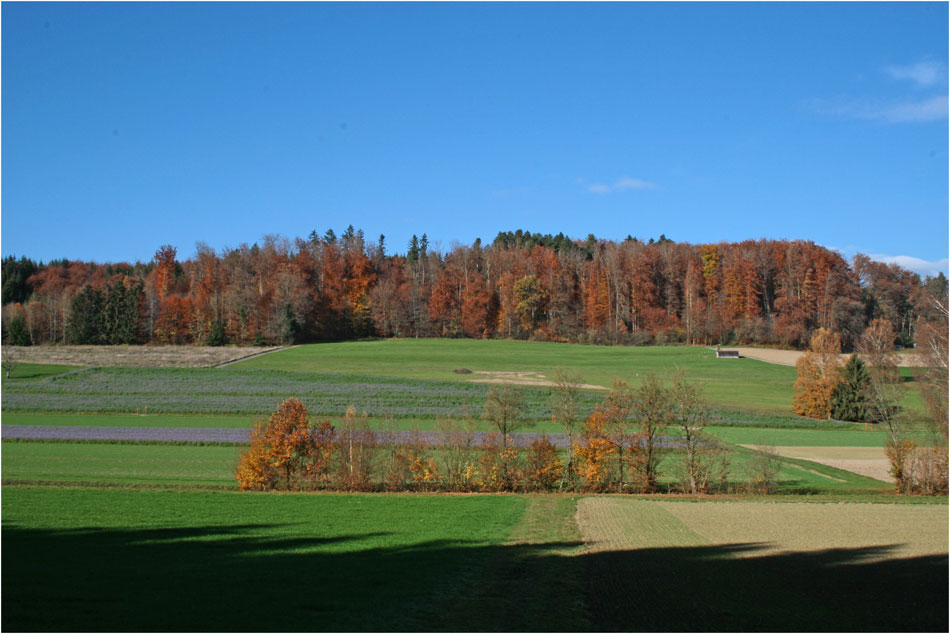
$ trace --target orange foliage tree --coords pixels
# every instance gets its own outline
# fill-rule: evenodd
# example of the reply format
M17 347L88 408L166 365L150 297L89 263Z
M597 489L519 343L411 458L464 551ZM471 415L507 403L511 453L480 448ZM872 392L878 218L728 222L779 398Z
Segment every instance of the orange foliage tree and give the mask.
M817 419L829 419L831 412L831 399L836 387L841 380L841 375L837 370L840 361L841 343L839 334L820 328L812 336L809 349L796 363L798 377L794 385L795 395L793 401L793 408L796 414Z
M283 402L266 422L259 422L252 431L250 448L241 457L235 474L242 490L269 490L279 488L290 489L300 487L299 476L315 477L320 475L329 463L333 445L333 430L329 423L323 423L318 427L312 427L307 418L307 408L299 399L291 398Z
M556 448L546 435L542 435L534 440L528 448L526 459L527 465L527 486L533 490L551 490L559 483L562 473L563 467Z
M582 441L574 445L574 454L577 461L577 473L586 480L589 489L597 491L604 490L610 485L611 471L609 467L611 458L616 452L615 445L607 438L607 419L602 412L595 411L585 420L582 435Z

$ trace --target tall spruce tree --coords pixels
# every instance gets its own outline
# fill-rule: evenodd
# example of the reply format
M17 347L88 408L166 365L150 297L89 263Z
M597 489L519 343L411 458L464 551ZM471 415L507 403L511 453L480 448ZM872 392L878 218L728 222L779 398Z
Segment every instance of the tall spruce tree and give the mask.
M870 383L871 376L864 362L856 355L852 355L844 367L839 369L843 379L836 387L831 398L831 417L837 420L857 422L863 422L868 420L868 413L866 399L866 391Z
M70 314L68 330L70 342L74 344L98 344L103 343L103 308L104 300L102 294L91 286L87 284L77 293L72 302L72 309Z
M9 344L16 346L28 346L32 344L29 334L24 316L21 314L12 318L8 328Z

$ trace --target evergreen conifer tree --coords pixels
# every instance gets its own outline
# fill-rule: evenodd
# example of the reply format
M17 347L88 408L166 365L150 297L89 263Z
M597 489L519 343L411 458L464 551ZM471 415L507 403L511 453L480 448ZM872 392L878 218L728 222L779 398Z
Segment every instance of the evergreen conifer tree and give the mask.
M868 414L865 395L871 378L866 365L857 355L852 355L846 364L840 370L843 379L836 387L831 399L831 417L837 420L861 422L868 420Z

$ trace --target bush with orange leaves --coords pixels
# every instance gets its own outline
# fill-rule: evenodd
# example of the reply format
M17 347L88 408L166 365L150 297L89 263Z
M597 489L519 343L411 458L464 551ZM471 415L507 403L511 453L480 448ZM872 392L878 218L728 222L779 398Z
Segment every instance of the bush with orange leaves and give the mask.
M527 465L527 486L530 490L545 491L554 489L560 480L563 470L563 465L556 449L545 434L534 440L529 446L526 457Z
M304 484L311 485L328 467L333 451L333 427L326 421L318 427L312 427L307 418L307 409L299 399L292 398L284 401L266 422L258 422L252 432L250 448L242 454L235 474L242 490L300 489Z
M793 401L793 409L796 414L816 419L829 419L831 414L831 400L836 387L842 379L837 369L840 361L841 343L839 334L820 328L812 336L808 351L796 363L798 377L794 385L795 395Z
M574 452L577 463L577 472L586 481L588 489L594 491L604 491L611 485L611 475L610 462L617 449L607 436L607 420L601 411L595 411L585 420L582 432L582 443L575 443Z
M522 479L522 470L519 464L519 451L513 446L505 447L501 441L498 434L490 433L483 438L480 457L477 463L477 477L474 483L479 490L488 492L509 491L515 490Z

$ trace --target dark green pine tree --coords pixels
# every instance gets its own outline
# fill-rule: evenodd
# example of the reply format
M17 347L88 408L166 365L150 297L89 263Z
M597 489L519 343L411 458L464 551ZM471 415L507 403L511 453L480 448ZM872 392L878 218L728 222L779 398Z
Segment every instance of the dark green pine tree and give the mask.
M127 285L123 281L119 280L109 286L103 297L102 315L101 319L102 329L100 338L102 343L114 345L121 344L132 344L137 342L140 300L144 292L142 282L138 281Z
M8 328L9 344L16 346L27 346L31 345L31 341L29 335L24 316L21 314L12 318Z
M407 264L411 265L417 261L419 257L419 244L418 237L413 233L408 249L406 260Z
M74 344L98 344L103 343L103 333L105 329L103 322L103 311L104 299L101 293L87 284L73 299L68 328L70 342Z
M2 262L2 304L6 305L10 303L22 303L26 301L32 292L32 287L27 283L27 279L39 270L37 263L23 256L18 260L11 256L7 256Z
M852 355L844 367L839 370L842 375L842 380L835 389L832 396L831 409L831 415L833 419L845 421L862 422L867 421L868 415L865 392L870 382L870 374L864 362L856 355Z

